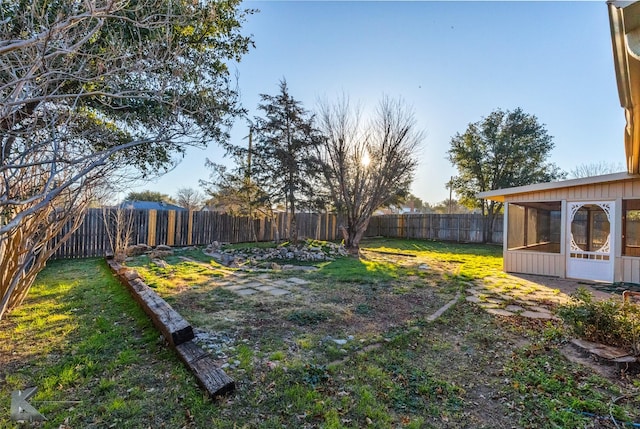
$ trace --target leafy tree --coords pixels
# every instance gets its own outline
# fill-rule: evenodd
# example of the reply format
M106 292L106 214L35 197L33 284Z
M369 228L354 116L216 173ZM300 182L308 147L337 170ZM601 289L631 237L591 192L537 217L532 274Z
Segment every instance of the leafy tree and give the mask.
M154 191L144 190L145 191L135 192L133 191L128 193L124 199L124 201L142 201L159 202L176 203L169 195Z
M325 104L320 108L319 121L324 138L320 151L326 185L329 190L337 211L345 217L346 223L346 246L353 254L358 251L360 241L368 226L371 217L376 209L396 202L407 195L417 164L416 153L424 135L416 129L414 114L401 100L394 100L384 97L370 120L364 125L360 109L351 108L349 101L346 97L334 105Z
M609 163L602 161L597 162L586 164L581 164L572 169L569 173L569 177L574 178L581 178L602 175L626 171L625 166L621 163Z
M446 199L430 207L434 213L443 214L467 214L473 211L463 205L458 201L454 199Z
M241 112L226 63L238 60L252 42L240 34L241 23L249 11L239 10L239 0L140 0L134 1L17 0L0 2L0 115L0 317L22 301L38 273L56 248L51 238L64 230L67 238L80 223L84 208L94 200L96 193L126 185L128 180L163 172L172 167L174 156L184 151L186 145L205 146L209 141L225 142L232 117Z
M296 214L298 210L322 204L322 199L316 198L321 195L318 179L320 175L320 164L314 155L320 142L320 137L314 126L314 118L301 104L290 95L285 79L279 84L280 92L276 95L261 94L261 103L258 107L264 116L255 118L255 144L252 149L253 160L251 177L259 187L269 195L272 203L284 202L289 215L289 240L294 243L298 241L297 232Z
M175 200L178 205L188 210L200 210L204 202L204 196L201 192L196 189L183 187L178 189L176 195Z
M428 206L423 200L416 196L411 193L408 194L400 200L399 204L407 206L412 207L416 213L421 213Z
M512 111L497 109L477 122L469 124L464 133L457 133L451 140L448 158L459 172L452 180L453 189L466 207L478 207L486 217L484 232L484 240L489 240L492 235L495 215L502 209L502 203L479 199L475 196L480 192L556 180L567 176L557 166L547 161L554 144L544 125L539 123L536 116L525 113L519 107Z
M236 169L230 171L227 167L207 160L207 166L211 169L210 180L200 180L200 184L204 189L205 194L209 197L206 203L217 210L237 216L246 216L252 218L259 218L271 215L271 207L269 196L254 182L246 175L246 165L241 162Z

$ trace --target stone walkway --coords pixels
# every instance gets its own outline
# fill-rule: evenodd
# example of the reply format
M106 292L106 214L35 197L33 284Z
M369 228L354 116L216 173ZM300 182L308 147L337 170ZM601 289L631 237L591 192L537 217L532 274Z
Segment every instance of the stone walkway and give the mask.
M290 294L295 291L298 287L311 283L303 279L296 277L290 277L282 279L272 279L270 275L266 273L250 277L246 272L215 268L208 264L185 257L181 257L181 259L210 268L214 269L224 276L220 279L213 279L215 284L240 296L247 296L261 293L276 296L281 296Z
M281 296L290 294L299 287L310 283L306 280L296 277L292 277L281 279L273 279L267 274L263 274L256 277L247 278L246 273L230 273L220 280L216 284L240 296L247 296L262 293L274 296Z
M502 276L491 277L469 284L467 301L475 303L491 314L503 316L520 316L535 319L558 319L553 313L553 309L559 305L570 302L570 294L574 292L580 287L584 288L591 292L596 299L606 299L613 295L600 291L592 287L592 283L573 280L530 275L510 275L506 274Z

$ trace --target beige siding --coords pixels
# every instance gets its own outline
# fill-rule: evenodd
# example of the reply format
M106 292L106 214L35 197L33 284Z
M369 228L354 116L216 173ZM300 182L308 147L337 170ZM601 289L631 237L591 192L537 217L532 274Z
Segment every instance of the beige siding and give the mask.
M622 281L628 283L640 283L640 258L628 257L622 257L621 259Z
M504 268L506 272L519 273L535 274L560 277L563 276L562 265L564 255L537 252L515 251L506 251L504 257Z
M640 198L640 179L634 179L617 182L601 183L540 191L505 196L505 202L526 202L541 201L580 200L602 200L615 199L619 197L628 198Z

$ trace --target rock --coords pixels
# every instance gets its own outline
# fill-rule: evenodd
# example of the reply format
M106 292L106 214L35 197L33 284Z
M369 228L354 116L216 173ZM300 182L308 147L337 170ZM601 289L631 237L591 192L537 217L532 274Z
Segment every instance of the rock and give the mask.
M150 252L149 255L151 259L158 259L173 255L174 254L173 250L159 250L155 249Z
M275 262L272 262L270 266L271 269L274 270L280 270L283 268L280 265Z
M333 339L333 343L334 342L338 345L345 345L348 341L345 339Z
M161 268L168 268L169 264L165 261L161 259L152 259L151 262L152 263Z
M162 244L156 246L155 250L160 251L172 251L172 248L169 246Z
M143 243L140 243L135 245L127 247L126 252L127 256L136 256L141 255L153 249L149 246Z

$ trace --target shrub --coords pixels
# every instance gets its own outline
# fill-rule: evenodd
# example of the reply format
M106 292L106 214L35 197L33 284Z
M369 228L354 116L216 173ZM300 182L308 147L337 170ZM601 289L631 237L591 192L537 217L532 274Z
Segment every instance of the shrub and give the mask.
M594 300L592 294L583 288L579 288L572 296L572 301L568 304L561 306L558 311L559 316L568 324L575 335L587 340L632 350L634 355L640 355L640 306L632 302L612 299L598 301Z

